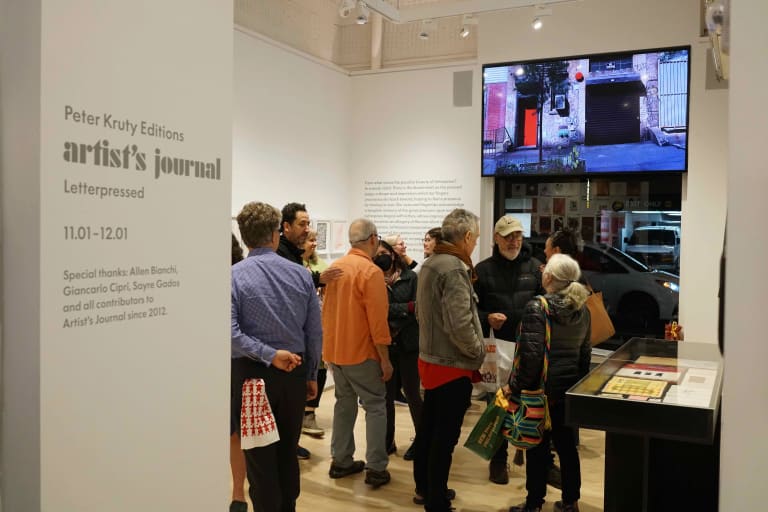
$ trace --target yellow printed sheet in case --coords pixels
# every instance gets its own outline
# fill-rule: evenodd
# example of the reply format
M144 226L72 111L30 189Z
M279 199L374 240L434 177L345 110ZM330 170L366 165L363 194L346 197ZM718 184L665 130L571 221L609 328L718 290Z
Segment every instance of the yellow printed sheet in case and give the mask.
M629 378L614 376L606 383L601 393L641 396L645 396L651 398L661 398L667 384L663 381L658 381L642 379Z

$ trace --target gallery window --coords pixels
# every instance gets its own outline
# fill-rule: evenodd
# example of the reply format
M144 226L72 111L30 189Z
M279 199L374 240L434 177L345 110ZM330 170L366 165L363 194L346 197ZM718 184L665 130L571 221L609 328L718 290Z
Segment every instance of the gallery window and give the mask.
M616 337L605 344L616 347L633 336L663 337L665 324L677 319L679 302L679 284L681 233L681 179L680 175L648 176L636 175L629 178L616 179L610 178L497 178L494 210L496 218L508 213L518 217L526 229L525 235L537 258L544 262L544 244L549 235L566 226L579 234L584 243L583 251L578 258L584 274L593 288L602 291L605 303L617 330Z

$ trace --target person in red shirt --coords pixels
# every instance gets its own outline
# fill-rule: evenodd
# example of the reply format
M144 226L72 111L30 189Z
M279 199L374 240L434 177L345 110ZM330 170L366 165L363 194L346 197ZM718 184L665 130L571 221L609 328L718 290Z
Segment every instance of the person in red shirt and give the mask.
M465 209L456 209L445 218L442 225L442 240L438 243L432 256L425 260L420 271L417 291L416 310L419 326L419 372L425 392L423 410L415 441L414 478L416 485L415 504L424 503L425 510L432 512L449 512L455 492L447 487L453 451L458 441L464 416L470 404L472 386L485 355L482 330L472 283L476 276L471 259L479 234L479 218Z

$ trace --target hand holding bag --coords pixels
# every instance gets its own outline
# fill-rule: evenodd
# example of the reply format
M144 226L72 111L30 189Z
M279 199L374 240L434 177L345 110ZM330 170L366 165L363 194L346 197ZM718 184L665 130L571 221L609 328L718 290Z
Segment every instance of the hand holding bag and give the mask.
M612 337L615 333L615 329L605 307L602 296L602 292L596 292L590 287L588 287L591 293L587 299L586 306L589 309L591 317L591 330L590 341L592 346L602 343Z
M531 448L539 445L546 431L551 429L551 425L545 388L548 370L551 335L551 324L548 304L545 297L539 297L545 317L545 349L543 365L539 388L535 390L522 390L519 396L510 396L505 407L507 411L502 428L502 434L513 446L523 449ZM513 365L513 373L518 371L520 359L519 352L520 342L518 341L515 351L515 357ZM502 389L497 392L497 401L506 401Z
M497 451L504 439L501 430L506 414L506 402L503 398L503 394L500 389L497 393L497 400L488 405L463 445L486 460L490 460ZM499 402L499 396L501 396L503 402Z

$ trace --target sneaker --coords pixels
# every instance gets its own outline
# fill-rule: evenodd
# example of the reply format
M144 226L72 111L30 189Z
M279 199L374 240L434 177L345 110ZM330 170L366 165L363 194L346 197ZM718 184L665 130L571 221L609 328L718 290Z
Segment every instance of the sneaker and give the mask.
M365 468L365 464L362 460L358 460L353 462L351 466L347 467L342 467L332 463L329 470L329 474L330 478L336 479L341 478L358 473L362 472Z
M404 461L411 461L415 459L415 445L412 443L406 451L403 456Z
M554 510L557 512L579 512L578 501L572 503L565 506L562 501L556 501L555 503Z
M417 491L413 499L413 503L419 505L425 505L425 499L422 494ZM456 493L454 489L448 488L446 494L446 499L451 501L456 498Z
M489 465L489 480L494 483L501 485L505 485L509 483L508 466L505 462L500 462L492 461Z
M390 482L391 478L389 471L385 470L378 471L370 469L366 471L365 483L369 485L375 489L380 487Z
M557 489L562 490L562 477L560 468L556 465L552 465L549 469L547 475L547 484Z
M541 512L542 508L540 506L538 507L529 507L525 502L521 504L516 506L510 507L509 512Z
M247 512L248 510L248 506L246 502L240 501L232 501L229 507L229 512Z
M302 432L305 434L313 436L323 436L325 433L324 429L321 428L317 425L315 413L311 412L309 413L305 413L303 421Z
M297 446L297 458L301 460L306 460L310 458L311 454L307 449L300 446Z

